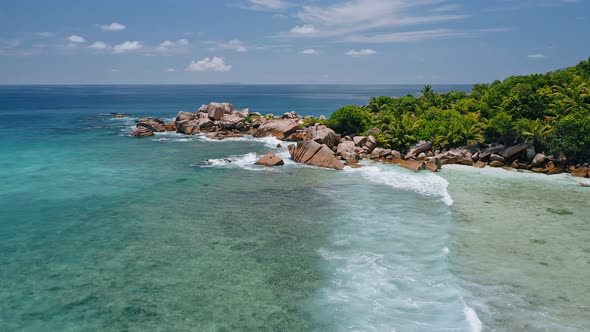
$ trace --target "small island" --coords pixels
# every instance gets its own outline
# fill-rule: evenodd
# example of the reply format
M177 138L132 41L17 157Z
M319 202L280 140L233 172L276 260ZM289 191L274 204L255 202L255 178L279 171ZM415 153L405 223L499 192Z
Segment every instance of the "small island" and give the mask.
M196 112L180 112L170 124L155 118L140 119L132 136L142 137L151 136L154 132L173 131L187 135L206 134L214 140L249 135L256 137L273 136L280 140L298 143L289 146L290 155L295 162L326 168L341 169L345 166L358 167L358 160L365 159L398 164L409 169L439 171L444 164L459 164L482 168L486 166L529 171L551 175L567 172L579 177L589 177L590 139L590 59L575 66L540 75L516 76L489 84L475 84L471 93L453 91L445 94L436 93L431 86L425 86L418 97L411 95L397 98L384 96L372 98L365 106L348 105L337 110L328 118L297 115L294 111L278 116L234 109L231 103L213 103L201 106ZM282 160L274 155L266 155L258 164L271 166L282 165Z

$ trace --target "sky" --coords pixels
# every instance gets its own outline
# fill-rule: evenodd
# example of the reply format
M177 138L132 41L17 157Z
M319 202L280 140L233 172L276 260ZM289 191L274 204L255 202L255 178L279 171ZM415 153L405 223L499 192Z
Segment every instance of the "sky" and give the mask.
M272 84L466 84L490 82L513 75L541 73L573 65L590 57L590 0L233 0L102 0L98 1L60 0L2 0L0 4L0 84L216 84L221 83Z

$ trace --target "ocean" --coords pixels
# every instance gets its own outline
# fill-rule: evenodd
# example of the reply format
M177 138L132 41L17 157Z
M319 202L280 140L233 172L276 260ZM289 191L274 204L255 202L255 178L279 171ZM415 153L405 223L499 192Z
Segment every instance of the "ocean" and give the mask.
M180 111L196 111L201 104L222 100L254 112L280 114L293 110L302 115L326 116L345 104L366 104L371 96L417 94L421 86L239 85L179 86L0 86L0 331L586 331L590 329L590 191L568 175L551 176L447 165L440 173L414 173L392 165L364 162L364 168L333 171L295 164L288 159L287 144L272 138L241 138L213 141L204 137L161 132L150 138L129 138L135 119L151 115L170 120ZM275 168L258 167L252 164L268 151L285 158L286 165ZM470 90L470 86L435 86L435 91ZM115 119L111 112L127 113L128 119Z

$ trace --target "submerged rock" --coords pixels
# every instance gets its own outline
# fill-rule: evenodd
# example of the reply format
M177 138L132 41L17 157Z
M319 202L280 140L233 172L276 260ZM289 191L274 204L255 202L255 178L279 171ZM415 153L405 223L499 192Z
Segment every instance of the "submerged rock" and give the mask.
M255 163L256 165L269 166L269 167L276 166L284 165L284 161L279 157L275 155L272 153L268 153Z

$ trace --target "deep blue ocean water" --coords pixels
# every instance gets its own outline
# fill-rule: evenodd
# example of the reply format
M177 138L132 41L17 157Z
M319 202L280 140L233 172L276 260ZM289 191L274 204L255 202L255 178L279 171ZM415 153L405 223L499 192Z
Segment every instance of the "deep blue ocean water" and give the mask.
M469 197L465 179L474 176L454 169L440 174L412 173L393 166L370 164L358 170L332 171L293 164L278 140L247 138L213 142L205 137L165 133L142 139L128 137L137 117L156 116L170 120L180 111L194 111L202 104L220 100L264 114L295 111L303 115L327 115L345 104L365 104L371 96L416 94L421 86L276 86L218 85L210 86L54 86L0 87L0 330L5 331L373 331L461 331L498 330L577 330L585 325L583 296L539 292L547 283L541 277L498 293L498 288L517 276L507 272L491 278L493 263L510 272L529 258L530 238L519 239L512 253L523 252L523 257L505 266L497 264L497 244L487 240L511 225L487 226L468 214L471 208L496 202L483 191ZM541 192L545 188L568 193L569 179L559 179L559 186L532 178L511 177L506 180L519 200L519 183L527 181L522 191ZM576 290L583 289L585 272L576 271L586 248L580 237L572 258L560 257L560 271L568 267L577 272ZM285 167L269 169L252 165L258 157L271 151L287 159ZM588 231L580 216L587 212L581 207L567 207L573 214L566 216L578 235ZM466 86L435 86L436 91L469 90ZM486 178L487 187L497 191L495 173ZM539 232L539 215L525 224ZM555 229L566 224L552 224L547 233L572 234ZM536 264L529 269L534 277L545 266ZM540 313L534 308L539 302L552 304ZM129 119L115 119L111 112L129 114ZM515 317L514 308L526 313ZM479 250L465 249L480 244Z

